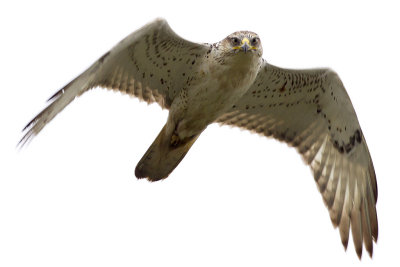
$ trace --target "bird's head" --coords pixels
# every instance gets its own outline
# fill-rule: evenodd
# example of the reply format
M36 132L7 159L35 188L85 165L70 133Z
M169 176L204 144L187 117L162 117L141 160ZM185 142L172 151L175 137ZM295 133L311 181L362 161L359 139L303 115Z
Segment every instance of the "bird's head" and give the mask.
M263 51L260 39L256 33L248 31L239 31L231 34L221 41L221 46L225 53L234 54L242 53L251 55L252 54L257 55L255 56L261 57Z

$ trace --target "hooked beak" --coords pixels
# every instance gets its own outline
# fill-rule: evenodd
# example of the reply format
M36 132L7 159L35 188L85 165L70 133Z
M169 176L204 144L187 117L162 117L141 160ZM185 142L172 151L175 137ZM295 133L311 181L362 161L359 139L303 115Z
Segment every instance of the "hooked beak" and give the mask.
M250 48L250 40L249 42L248 38L244 38L242 41L241 49L246 53Z
M253 50L257 50L257 47L251 45L249 39L247 38L243 38L242 42L241 40L241 45L234 47L232 48L235 50L240 50L245 52L246 53L248 51Z

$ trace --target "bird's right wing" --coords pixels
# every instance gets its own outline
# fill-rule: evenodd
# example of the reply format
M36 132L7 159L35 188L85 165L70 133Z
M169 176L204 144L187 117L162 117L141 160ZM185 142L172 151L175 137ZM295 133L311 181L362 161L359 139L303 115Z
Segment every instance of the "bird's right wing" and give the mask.
M98 86L116 90L136 97L149 103L157 102L163 108L169 108L175 96L185 84L195 66L210 49L209 45L194 43L188 41L180 37L171 29L166 21L162 19L157 19L129 35L98 60L84 72L64 87L55 93L49 100L50 104L31 121L24 129L25 134L19 144L22 146L41 131L46 124L50 121L73 100L88 90Z

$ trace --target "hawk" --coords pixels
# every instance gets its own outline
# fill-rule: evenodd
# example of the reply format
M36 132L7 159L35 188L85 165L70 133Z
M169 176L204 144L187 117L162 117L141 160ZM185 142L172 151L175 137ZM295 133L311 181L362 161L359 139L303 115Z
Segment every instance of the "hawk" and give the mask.
M273 137L296 148L311 168L318 188L328 209L334 227L339 227L342 244L347 249L350 227L358 258L362 256L363 244L371 257L373 252L373 241L377 242L378 226L376 209L377 187L375 172L366 142L350 99L338 75L330 69L297 70L280 68L267 63L262 57L263 50L259 36L251 31L239 31L231 34L218 43L210 44L193 43L178 36L163 19L157 19L129 35L82 73L50 98L48 106L24 127L25 134L19 144L22 146L33 137L74 99L92 88L101 87L119 91L136 97L149 103L155 102L170 111L167 122L137 165L135 172L136 177L155 181L166 178L176 167L202 132L212 123L235 126L269 137Z

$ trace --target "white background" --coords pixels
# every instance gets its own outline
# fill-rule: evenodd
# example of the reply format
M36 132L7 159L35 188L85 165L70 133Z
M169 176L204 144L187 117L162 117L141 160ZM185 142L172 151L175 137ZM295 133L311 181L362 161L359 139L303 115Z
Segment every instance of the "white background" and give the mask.
M0 266L322 266L399 266L399 159L399 57L400 9L392 1L231 1L227 2L209 1L98 1L70 1L16 1L0 4L1 49L0 54L1 79L0 96L1 135L0 142ZM70 105L35 138L27 148L18 152L16 148L23 126L45 106L45 100L85 69L124 37L156 17L164 17L178 34L187 39L198 42L217 42L235 30L253 30L261 36L266 60L277 66L295 68L330 67L339 73L354 104L375 165L379 191L378 203L379 237L372 261L365 252L362 261L358 260L350 238L348 252L343 251L338 231L334 230L310 172L294 149L276 141L231 128L212 125L203 133L186 157L168 179L156 184L134 178L134 167L166 121L167 111L120 94L98 89L85 94Z

